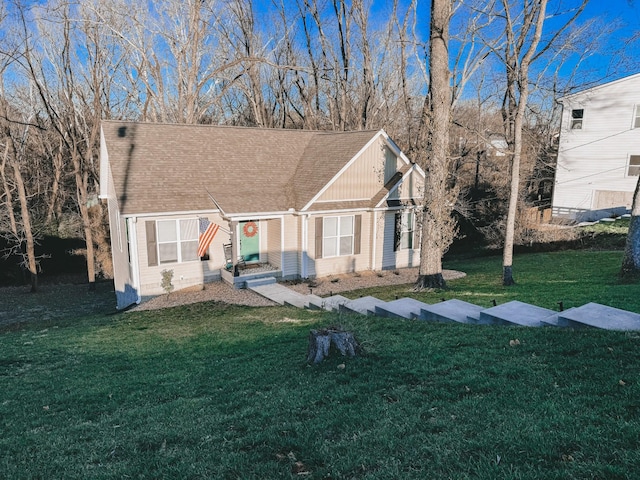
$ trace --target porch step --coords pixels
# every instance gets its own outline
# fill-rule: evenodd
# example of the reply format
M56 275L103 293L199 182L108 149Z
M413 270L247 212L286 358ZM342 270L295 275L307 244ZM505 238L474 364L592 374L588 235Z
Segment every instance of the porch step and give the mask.
M429 305L425 303L412 298L407 297L388 302L383 305L379 305L375 307L376 314L381 316L403 318L408 319L412 319L420 316L422 309Z
M353 300L352 300L340 305L340 311L359 313L365 315L374 315L375 313L376 306L380 306L388 303L372 296L366 296Z
M245 284L247 288L252 289L250 288L255 287L265 285L275 284L276 282L276 278L271 276L269 277L265 277L250 279L246 280Z
M445 301L424 307L421 312L419 319L429 321L443 322L448 323L452 322L465 323L477 323L480 313L484 308L471 303L455 299Z
M610 330L619 330L623 331L634 330L640 330L640 314L635 313L595 303L589 303L582 306L564 311L559 314L559 320L567 322L569 326L588 326Z
M556 312L552 310L517 301L511 301L504 304L481 311L478 324L490 324L515 325L535 327L543 326L542 320L555 314Z

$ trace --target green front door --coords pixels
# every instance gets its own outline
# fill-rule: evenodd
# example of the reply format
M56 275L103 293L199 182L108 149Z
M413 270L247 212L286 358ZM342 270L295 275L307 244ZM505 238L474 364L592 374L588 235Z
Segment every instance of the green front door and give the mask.
M240 254L246 262L258 262L260 259L260 251L259 249L260 245L259 222L255 221L239 222L240 230Z

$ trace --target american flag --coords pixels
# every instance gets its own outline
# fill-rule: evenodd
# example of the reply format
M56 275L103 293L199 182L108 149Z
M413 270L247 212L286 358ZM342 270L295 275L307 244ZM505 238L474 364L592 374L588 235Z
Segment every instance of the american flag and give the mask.
M198 249L197 253L199 258L205 256L207 250L211 242L220 228L219 224L212 223L206 218L199 218L199 238Z

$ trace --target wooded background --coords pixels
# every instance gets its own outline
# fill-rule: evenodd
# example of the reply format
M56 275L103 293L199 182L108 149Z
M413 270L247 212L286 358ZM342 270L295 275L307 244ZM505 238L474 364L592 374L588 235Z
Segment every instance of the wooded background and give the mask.
M384 128L410 159L429 170L428 135L430 126L429 73L429 10L417 1L307 0L262 2L250 0L70 1L54 0L42 2L8 1L0 4L0 233L4 240L3 251L11 264L21 264L30 274L34 291L44 258L37 245L46 237L83 240L83 248L73 247L73 252L86 258L88 283L112 275L105 208L99 201L99 132L101 119L196 123L341 131ZM580 18L585 1L472 1L451 1L449 56L451 83L449 153L446 163L446 199L457 222L457 236L499 243L504 234L513 162L512 131L524 85L528 88L521 114L523 137L519 171L518 212L544 205L550 197L558 134L558 97L627 72L633 65L623 50L612 56L605 78L600 71L580 69L585 57L599 51L614 25L597 18ZM545 25L525 77L521 73L523 54L535 41L535 23L542 12ZM516 243L526 235L525 221L516 222Z

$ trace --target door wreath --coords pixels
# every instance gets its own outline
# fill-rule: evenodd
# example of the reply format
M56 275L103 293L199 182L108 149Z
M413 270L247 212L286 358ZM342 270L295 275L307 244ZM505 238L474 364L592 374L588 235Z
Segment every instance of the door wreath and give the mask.
M256 235L258 231L258 227L256 223L252 221L246 223L243 227L243 231L244 235L248 238L252 237Z

